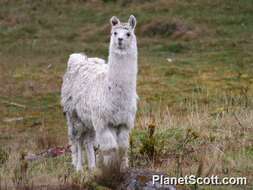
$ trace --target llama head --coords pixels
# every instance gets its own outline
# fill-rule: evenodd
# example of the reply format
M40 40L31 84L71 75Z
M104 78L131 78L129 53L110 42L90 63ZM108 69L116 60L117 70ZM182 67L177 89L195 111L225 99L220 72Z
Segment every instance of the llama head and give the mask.
M135 31L136 22L136 18L132 15L131 14L127 23L121 23L119 19L117 17L113 16L110 21L112 27L111 30L111 35L110 44L111 50L112 50L117 53L122 53L127 52L131 49L136 46L136 39L134 31Z

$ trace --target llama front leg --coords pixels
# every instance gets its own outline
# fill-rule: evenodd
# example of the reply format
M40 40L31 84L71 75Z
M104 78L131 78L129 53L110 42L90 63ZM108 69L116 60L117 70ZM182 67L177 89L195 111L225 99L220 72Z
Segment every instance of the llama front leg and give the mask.
M121 172L122 171L125 171L129 166L128 154L129 142L129 130L125 128L121 128L123 129L118 129L120 130L118 136L117 135L117 140L119 148L120 167Z
M76 170L78 171L82 171L83 169L83 157L82 153L83 154L82 150L82 146L83 142L82 140L78 140L77 147L77 163Z
M95 155L94 147L92 142L88 142L87 144L86 142L86 151L87 155L88 165L89 170L93 170L96 166Z

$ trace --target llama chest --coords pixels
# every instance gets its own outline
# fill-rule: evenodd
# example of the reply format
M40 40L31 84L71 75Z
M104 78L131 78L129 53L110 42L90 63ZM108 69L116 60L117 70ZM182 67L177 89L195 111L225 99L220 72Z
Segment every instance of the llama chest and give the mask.
M133 107L127 109L122 107L119 107L115 108L106 108L104 114L103 112L104 120L109 124L115 126L125 125L131 128L132 125L134 121L135 117L136 109Z
M126 112L130 113L134 111L136 107L136 91L134 87L128 86L126 87L122 85L119 85L115 84L112 88L110 84L108 87L108 90L106 94L107 98L106 98L110 108L114 114L123 114Z
M136 97L134 96L129 96L131 95L126 96L123 92L117 95L109 96L106 99L106 101L104 101L103 109L101 109L101 115L103 116L103 120L104 120L109 123L113 123L111 124L116 125L126 124L127 126L131 126L134 121L136 110Z

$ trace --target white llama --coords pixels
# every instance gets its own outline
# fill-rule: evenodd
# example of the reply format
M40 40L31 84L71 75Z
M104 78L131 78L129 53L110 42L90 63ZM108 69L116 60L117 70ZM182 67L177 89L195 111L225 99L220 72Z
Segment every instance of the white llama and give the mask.
M137 108L137 95L136 91L137 69L137 46L136 37L134 33L136 22L135 16L131 15L127 23L121 23L117 17L113 16L110 21L112 26L111 31L110 47L109 52L108 65L104 60L97 58L89 58L84 55L79 53L70 55L67 70L64 76L61 94L61 101L67 120L69 139L71 144L72 156L72 163L78 171L82 170L82 145L85 144L89 170L95 169L96 165L94 149L94 144L98 145L102 156L102 162L106 167L116 159L115 155L120 155L120 169L126 169L128 166L128 159L129 135L130 131L134 126L135 116Z

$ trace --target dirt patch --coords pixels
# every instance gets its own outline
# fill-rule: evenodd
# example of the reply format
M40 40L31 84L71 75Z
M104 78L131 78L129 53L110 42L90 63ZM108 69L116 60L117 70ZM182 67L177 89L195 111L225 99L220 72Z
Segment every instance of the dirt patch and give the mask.
M151 37L153 36L157 36L170 37L174 39L177 38L181 38L185 40L187 40L194 39L198 37L200 33L200 29L196 28L197 27L190 26L179 20L175 20L155 19L157 20L153 20L147 23L142 25L140 32L142 33L142 35Z

